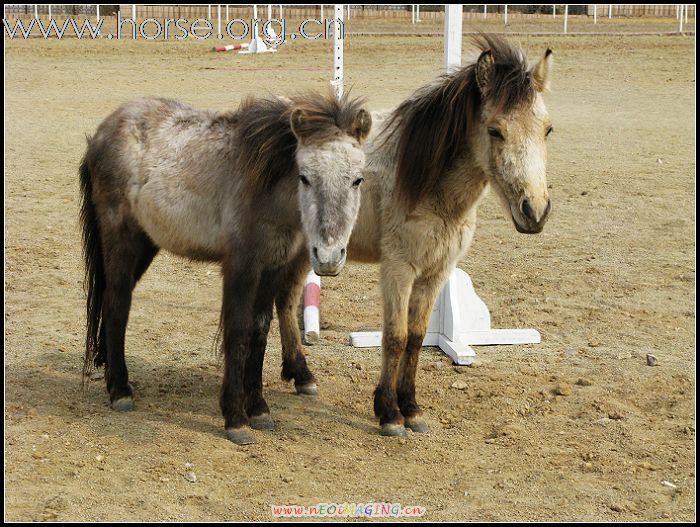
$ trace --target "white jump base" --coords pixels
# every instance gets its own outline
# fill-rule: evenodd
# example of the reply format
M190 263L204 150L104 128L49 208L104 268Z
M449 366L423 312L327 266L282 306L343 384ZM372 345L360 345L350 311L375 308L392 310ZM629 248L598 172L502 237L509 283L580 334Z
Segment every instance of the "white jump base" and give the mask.
M248 54L271 53L275 52L278 50L271 47L268 47L260 36L255 36L251 41L248 47L244 50L239 52L239 54Z
M476 354L471 345L507 345L541 343L541 337L536 329L491 329L490 314L488 308L475 292L472 282L468 274L460 269L455 269L438 297L433 310L423 346L437 346L458 365L469 365L474 361ZM376 330L368 332L351 332L350 337L351 345L355 347L381 347L382 333Z

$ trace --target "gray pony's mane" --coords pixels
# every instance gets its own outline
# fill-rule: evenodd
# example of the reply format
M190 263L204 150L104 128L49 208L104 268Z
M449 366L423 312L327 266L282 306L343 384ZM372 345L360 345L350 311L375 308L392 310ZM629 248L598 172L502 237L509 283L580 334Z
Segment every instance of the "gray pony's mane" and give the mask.
M304 111L304 119L300 129L296 130L308 144L316 143L320 144L348 132L351 128L355 117L364 102L358 98L351 99L347 94L339 100L331 94L306 93L286 99L274 97L258 98L249 98L243 101L238 109L222 118L233 121L238 131L239 142L238 147L246 179L246 190L252 193L269 190L279 181L290 176L297 177L298 169L295 156L298 140L291 128L290 118L294 110L299 109Z

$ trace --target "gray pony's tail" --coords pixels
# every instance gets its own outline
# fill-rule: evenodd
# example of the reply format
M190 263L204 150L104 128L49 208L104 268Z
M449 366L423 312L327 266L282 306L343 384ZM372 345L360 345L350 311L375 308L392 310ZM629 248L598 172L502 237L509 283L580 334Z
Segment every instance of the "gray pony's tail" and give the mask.
M102 316L102 307L105 288L105 276L101 240L97 216L94 204L92 200L92 180L87 160L89 149L82 161L79 170L80 178L81 204L79 221L82 229L83 247L83 256L85 267L84 289L87 295L86 317L86 330L85 353L83 369L83 383L94 367L98 367L106 362L106 354Z

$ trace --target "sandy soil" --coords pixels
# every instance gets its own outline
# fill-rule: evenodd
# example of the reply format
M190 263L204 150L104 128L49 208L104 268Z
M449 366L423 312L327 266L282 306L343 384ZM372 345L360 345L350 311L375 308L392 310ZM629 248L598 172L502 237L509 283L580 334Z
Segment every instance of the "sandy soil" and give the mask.
M382 438L371 412L371 394L380 372L380 350L348 347L348 331L381 327L376 267L350 265L339 278L324 280L322 297L323 341L308 349L309 363L320 380L319 398L300 398L279 378L280 352L278 326L273 323L265 370L266 396L279 427L275 433L257 433L258 445L241 448L225 440L217 399L222 369L212 351L220 300L219 269L161 254L136 289L127 338L127 358L136 392L136 411L125 415L111 412L101 379L81 389L84 306L77 212L77 169L87 135L121 102L143 95L171 96L202 107L231 108L252 91L282 94L305 88L324 89L330 74L330 43L298 41L274 55L250 57L209 52L211 42L5 41L5 249L5 496L7 520L270 520L270 504L361 503L383 501L426 507L429 520L692 520L695 516L694 91L694 37L521 37L532 54L553 47L557 64L548 105L556 130L550 142L549 176L555 212L541 236L519 236L492 196L484 202L472 252L459 266L469 271L497 327L536 327L543 334L540 345L479 348L475 367L453 367L436 348L423 350L417 392L433 432L403 440ZM391 107L440 70L441 38L356 38L346 41L346 73L355 93L367 96L372 110ZM648 352L658 357L658 367L646 366ZM189 469L197 475L194 483L183 477ZM450 388L458 380L467 384L464 390Z

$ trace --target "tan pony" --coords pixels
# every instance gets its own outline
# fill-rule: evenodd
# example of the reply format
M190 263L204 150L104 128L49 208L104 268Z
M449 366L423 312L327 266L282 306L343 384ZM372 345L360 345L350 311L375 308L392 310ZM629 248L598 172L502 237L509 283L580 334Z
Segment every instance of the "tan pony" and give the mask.
M475 39L481 53L477 60L419 89L390 114L373 116L376 132L365 145L367 160L360 213L348 247L348 259L381 263L381 285L383 297L383 360L381 377L374 396L374 408L384 435L405 436L407 426L415 432L429 431L415 398L415 380L418 357L433 305L444 281L471 244L476 223L477 204L491 186L507 209L519 233L540 233L551 210L546 181L546 139L553 129L541 95L547 86L552 59L551 49L531 68L522 49L499 37L481 35ZM300 350L298 331L290 318L281 319L284 351L283 376L313 382Z

